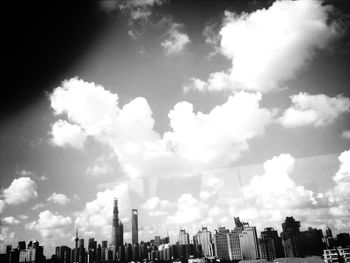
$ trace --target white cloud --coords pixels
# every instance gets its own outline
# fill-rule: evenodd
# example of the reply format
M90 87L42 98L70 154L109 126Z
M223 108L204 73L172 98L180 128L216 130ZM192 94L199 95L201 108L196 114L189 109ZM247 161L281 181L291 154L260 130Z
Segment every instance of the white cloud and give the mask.
M47 199L47 201L63 205L69 204L68 203L72 200L65 195L60 193L52 193Z
M325 195L328 199L330 204L329 213L332 217L332 222L337 230L342 231L348 229L350 220L350 149L341 153L338 158L340 163L339 169L336 173L332 178L335 183L334 187L332 189L325 193Z
M263 175L255 176L251 179L248 185L243 188L243 193L246 198L253 198L258 205L262 208L269 209L276 209L295 208L316 205L317 201L312 191L306 189L302 186L298 185L291 179L290 175L294 167L295 159L289 154L282 154L264 162L264 168L265 172Z
M56 213L57 214L55 214L48 210L47 210L40 212L38 220L31 223L26 224L26 229L35 230L37 230L41 235L44 239L55 239L65 237L67 237L66 231L68 227L72 224L72 220L69 216L65 217Z
M241 92L229 97L226 103L214 108L207 114L193 112L193 105L187 102L181 102L176 104L169 114L171 130L164 133L163 138L153 130L154 124L150 107L144 98L137 98L122 107L118 107L118 96L93 83L88 83L75 78L63 82L62 86L55 89L50 98L52 107L56 114L66 115L71 123L78 126L88 135L92 138L111 147L114 151L125 174L132 178L153 174L176 175L193 175L209 167L219 167L236 159L249 148L248 140L264 133L265 127L271 120L272 114L268 109L260 107L261 95Z
M350 150L348 150L341 153L338 158L340 163L340 166L336 174L333 178L333 179L336 184L335 188L334 186L334 191L336 195L341 197L343 198L347 198L350 202Z
M102 163L97 163L87 168L86 173L87 175L96 176L108 174L112 172L113 172L113 170L108 164Z
M238 15L229 12L225 12L224 24L220 31L221 41L220 45L222 53L228 58L232 60L232 67L227 71L211 73L207 82L201 82L196 79L192 79L185 89L206 90L212 91L245 89L265 92L277 88L280 83L294 77L296 73L308 63L315 54L315 50L325 48L328 44L337 34L334 26L328 24L328 13L331 8L316 0L307 0L295 1L288 0L275 2L267 9L261 9L249 14L245 13Z
M7 217L5 217L1 219L1 225L8 226L16 226L20 224L20 221L17 219L11 216Z
M81 128L77 125L69 123L63 120L59 120L53 124L51 132L52 138L51 140L53 144L60 146L68 146L78 148L82 148L87 140L87 136Z
M164 48L166 55L178 54L179 53L183 50L188 43L190 43L190 39L188 35L184 33L180 32L180 30L183 26L177 23L173 23L168 32L167 33L168 37L161 42L161 46Z
M77 227L85 233L93 233L97 235L109 235L111 232L111 226L113 214L114 198L118 198L119 218L125 218L125 220L129 220L129 209L130 205L129 194L129 188L127 183L123 183L118 185L112 189L108 189L97 193L96 199L90 202L86 203L85 207L83 211L76 214L76 218L75 223ZM121 222L124 224L127 222L123 221ZM103 239L103 236L99 237Z
M336 119L343 114L350 111L350 99L339 95L335 97L330 97L323 94L311 95L307 93L301 92L299 94L291 96L292 106L287 109L284 113L280 120L283 126L289 127L308 126L306 125L322 126L332 123Z
M44 203L38 203L36 204L32 207L32 208L33 211L37 210L46 206L45 205Z
M346 139L350 139L350 130L344 130L342 133L342 138Z
M148 215L151 216L160 216L167 215L168 213L166 210L171 206L170 202L166 200L162 200L158 197L153 197L149 199L142 205L142 208L148 211Z
M38 194L36 190L37 189L37 185L31 178L27 177L21 177L13 180L9 187L3 190L3 192L4 202L8 204L13 204L15 205L29 201L31 199L35 198L39 195Z
M164 134L164 140L176 150L184 159L210 166L220 166L238 158L241 154L249 148L247 141L252 138L263 134L265 130L265 126L269 123L272 115L270 111L264 108L260 108L259 103L262 95L240 92L228 98L227 102L211 110L207 115L200 112L194 114L192 104L185 102L181 102L175 105L174 109L170 111L169 115L171 128L174 130Z
M0 243L5 244L10 244L14 242L15 242L16 238L15 240L15 232L9 232L9 227L3 227L1 228L0 239Z
M181 225L190 223L199 220L201 217L201 213L199 200L195 198L189 193L186 193L181 195L177 201L177 210L174 215L169 215L167 218L166 223L169 224Z

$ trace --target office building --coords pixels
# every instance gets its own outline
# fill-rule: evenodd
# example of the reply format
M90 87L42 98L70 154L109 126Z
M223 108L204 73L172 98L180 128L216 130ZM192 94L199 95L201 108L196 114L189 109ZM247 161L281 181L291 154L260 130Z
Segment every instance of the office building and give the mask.
M109 244L117 249L123 244L123 225L119 218L118 201L117 199L114 199L113 217L112 226L112 231L111 244Z
M281 237L284 250L285 257L289 258L290 257L302 257L303 255L302 249L302 245L300 233L300 221L294 221L296 220L292 217L286 217L285 221L286 222L282 223L282 228Z
M71 263L71 254L72 252L70 248L66 246L58 246L60 247L56 247L56 254L55 252L57 263Z
M256 227L250 227L248 223L244 224L243 230L241 234L239 234L240 245L242 257L243 260L253 260L258 259L260 258L259 251Z
M283 248L282 241L278 234L277 230L273 230L275 229L271 227L267 227L261 233L261 238L264 239L272 239L274 244L275 254L275 258L282 258L284 257L284 253Z
M39 242L35 240L31 241L30 241L26 250L21 250L19 254L19 262L22 263L22 262L29 263L43 263L45 260L45 258L43 254L43 247L41 246L39 246Z
M272 238L259 238L258 241L259 241L260 257L262 259L266 259L267 261L271 261L275 259L276 257L274 242Z
M197 244L194 243L195 246L198 251L198 247L200 244L202 252L205 257L211 257L214 255L213 250L213 246L212 235L210 231L208 231L207 227L202 227L202 228L196 235L194 239Z
M228 233L229 239L229 250L230 260L241 260L242 258L242 256L240 244L240 240L239 236L242 232L242 230L238 229L235 228L234 230L230 231L229 235Z
M179 245L186 245L190 244L189 238L189 234L185 232L187 231L185 229L181 229L179 233L179 240L178 238Z
M231 260L229 250L229 239L228 235L229 233L229 229L227 229L224 227L219 227L219 229L217 230L215 230L214 239L214 244L215 256L219 258L220 259L227 260Z
M138 244L138 210L136 209L132 209L132 244Z
M315 229L310 227L305 231L301 231L301 234L300 232L302 242L303 252L304 256L311 256L313 255L322 256L324 247L323 238L323 234L321 229Z

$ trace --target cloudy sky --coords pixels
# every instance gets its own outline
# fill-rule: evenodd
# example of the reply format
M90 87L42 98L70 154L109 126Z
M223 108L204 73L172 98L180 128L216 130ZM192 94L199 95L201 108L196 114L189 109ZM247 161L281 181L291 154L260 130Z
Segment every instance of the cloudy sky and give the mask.
M261 230L268 225L280 229L285 216L292 216L301 221L303 230L310 226L324 229L328 225L337 233L350 231L350 77L347 70L350 66L349 9L344 0L323 2L315 0L285 1L199 1L154 0L110 1L71 4L63 3L50 7L25 6L18 9L19 26L15 25L9 30L10 42L5 60L8 64L5 93L2 97L0 161L1 187L0 203L2 244L15 243L19 240L36 239L45 246L46 255L50 256L55 246L64 244L72 246L76 226L83 238L95 237L98 241L110 240L113 199L117 196L127 243L131 238L131 208L139 209L140 240L149 240L155 236L168 234L174 243L180 228L184 228L192 235L205 225L212 231L219 226L233 227L233 217L238 216Z

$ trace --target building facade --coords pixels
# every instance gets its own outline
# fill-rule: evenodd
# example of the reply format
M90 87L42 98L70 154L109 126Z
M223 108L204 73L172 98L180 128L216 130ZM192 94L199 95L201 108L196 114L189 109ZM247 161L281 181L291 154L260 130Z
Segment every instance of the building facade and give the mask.
M132 244L138 244L138 210L136 209L132 209Z

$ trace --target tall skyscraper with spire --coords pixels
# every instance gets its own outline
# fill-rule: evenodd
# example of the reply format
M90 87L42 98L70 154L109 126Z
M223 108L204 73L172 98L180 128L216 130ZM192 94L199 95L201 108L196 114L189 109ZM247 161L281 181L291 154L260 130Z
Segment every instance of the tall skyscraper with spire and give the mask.
M132 244L137 244L138 242L138 210L136 209L132 209Z
M118 201L117 199L114 199L113 218L112 225L112 229L111 246L115 246L113 247L118 248L123 244L123 225L119 218Z

